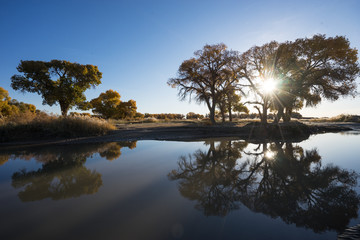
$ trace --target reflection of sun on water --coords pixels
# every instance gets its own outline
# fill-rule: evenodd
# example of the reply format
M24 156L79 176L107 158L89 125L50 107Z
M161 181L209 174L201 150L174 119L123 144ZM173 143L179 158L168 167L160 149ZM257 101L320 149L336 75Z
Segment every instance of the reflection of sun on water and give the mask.
M265 79L262 83L260 87L261 92L268 94L269 94L275 91L277 87L277 84L275 80L271 78L267 79Z

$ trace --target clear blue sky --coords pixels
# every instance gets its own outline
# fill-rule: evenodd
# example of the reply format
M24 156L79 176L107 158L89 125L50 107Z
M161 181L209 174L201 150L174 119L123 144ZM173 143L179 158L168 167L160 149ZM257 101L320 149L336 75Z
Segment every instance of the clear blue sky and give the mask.
M206 0L202 1L190 0L139 1L133 0L124 1L56 0L0 0L0 86L9 91L11 97L21 101L35 104L38 109L59 113L59 107L43 106L41 97L36 94L15 92L10 88L10 77L18 72L16 68L21 60L37 60L48 61L54 59L62 59L80 63L97 65L103 74L102 84L95 89L87 90L86 95L89 100L109 89L117 90L124 101L131 99L137 101L138 111L154 113L186 113L192 111L200 113L208 113L205 106L178 100L177 91L166 85L168 79L175 76L182 61L192 57L194 51L200 49L206 44L224 43L231 49L243 52L255 45L260 45L272 40L283 41L306 37L319 33L329 36L344 35L350 40L352 47L360 48L360 0L264 1L236 1L224 0L214 1ZM332 103L325 102L316 108L306 108L300 112L307 116L332 116L342 113L360 114L360 97L353 99L349 98Z

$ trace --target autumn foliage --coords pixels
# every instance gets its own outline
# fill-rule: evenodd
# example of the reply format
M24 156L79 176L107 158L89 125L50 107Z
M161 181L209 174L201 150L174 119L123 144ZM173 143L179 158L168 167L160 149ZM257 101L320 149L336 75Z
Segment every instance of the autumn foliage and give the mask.
M110 89L105 92L100 94L97 98L91 100L90 102L92 109L93 113L99 114L103 117L107 119L111 118L118 119L133 118L136 114L137 107L136 106L136 101L130 100L126 102L122 102L119 97L121 97L119 93L115 91Z
M356 79L359 75L360 71L357 54L357 49L351 48L349 40L342 36L330 37L319 34L309 38L301 38L291 41L280 43L273 41L260 46L255 46L243 53L227 49L225 44L206 45L200 50L194 52L194 57L182 62L179 68L177 76L168 80L168 85L177 89L181 100L188 98L193 99L200 103L205 103L209 110L210 121L215 124L215 108L219 109L224 122L226 112L228 112L230 122L232 118L232 111L248 112L247 108L240 101L240 94L246 97L251 93L251 100L245 103L255 106L263 124L267 123L268 113L272 110L276 115L275 121L290 121L292 112L300 109L305 106L315 106L325 99L333 101L343 96L356 96ZM266 86L268 82L274 82L274 88L270 90Z
M16 100L9 97L8 91L1 87L0 88L0 118L18 115L24 113L28 113L33 114L36 112L36 108L34 105L21 102L19 102Z

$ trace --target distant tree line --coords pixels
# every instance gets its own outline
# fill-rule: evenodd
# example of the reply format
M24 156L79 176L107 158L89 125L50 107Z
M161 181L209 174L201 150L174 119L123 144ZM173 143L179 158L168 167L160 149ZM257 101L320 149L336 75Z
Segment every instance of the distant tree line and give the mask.
M190 112L185 115L183 114L166 113L154 114L146 113L144 114L144 118L148 118L163 119L174 120L191 119L203 119L204 117L204 115L199 114L192 112Z
M203 115L194 113L195 112L189 112L188 114L187 112L186 119L203 119L204 117Z
M180 120L185 118L186 117L182 114L166 113L155 114L145 113L143 117L146 118L164 119L175 120Z

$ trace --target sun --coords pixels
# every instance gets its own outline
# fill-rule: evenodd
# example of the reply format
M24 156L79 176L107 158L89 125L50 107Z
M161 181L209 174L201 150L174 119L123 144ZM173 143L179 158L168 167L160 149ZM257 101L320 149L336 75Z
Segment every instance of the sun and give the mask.
M275 80L271 78L267 79L265 79L261 84L260 88L261 92L266 93L264 94L269 94L274 92L277 88L277 84Z
M275 153L269 150L267 150L264 154L265 158L269 159L273 159L275 155Z

